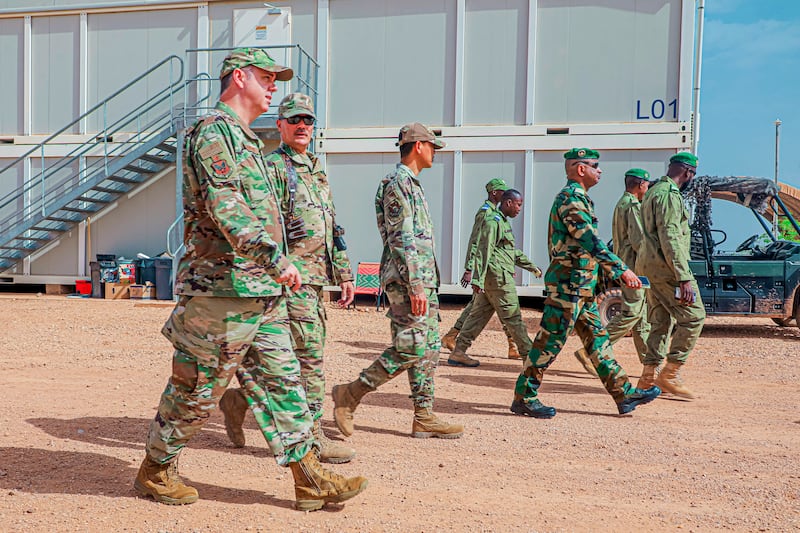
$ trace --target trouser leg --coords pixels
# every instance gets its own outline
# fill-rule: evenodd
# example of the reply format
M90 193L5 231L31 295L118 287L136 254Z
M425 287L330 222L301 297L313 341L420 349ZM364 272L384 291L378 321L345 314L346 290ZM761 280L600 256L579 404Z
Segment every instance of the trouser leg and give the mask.
M525 354L531 349L532 343L522 317L517 293L513 277L509 275L501 280L487 277L486 290L486 295L505 330L507 335L516 343L521 353Z
M471 311L468 317L465 321L456 341L456 351L466 352L474 341L480 334L488 323L494 313L494 309L485 292L478 294L474 294L471 303Z
M297 291L293 291L286 299L294 351L300 365L301 373L309 407L315 421L322 416L325 391L325 381L323 357L326 334L326 315L322 299L322 286L304 285Z
M642 363L647 350L646 341L650 328L650 324L646 316L646 289L633 289L626 287L622 287L622 303L620 311L606 326L610 342L613 345L630 331L633 331L633 339L640 361Z

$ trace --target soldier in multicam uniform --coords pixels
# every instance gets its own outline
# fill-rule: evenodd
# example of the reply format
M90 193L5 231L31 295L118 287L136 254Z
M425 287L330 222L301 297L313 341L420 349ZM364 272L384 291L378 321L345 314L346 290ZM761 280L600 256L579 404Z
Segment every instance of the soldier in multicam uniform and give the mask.
M542 275L541 270L522 252L516 248L510 220L518 215L521 210L523 202L522 194L513 188L503 193L498 209L494 212L487 211L484 215L483 224L479 227L475 246L474 269L471 282L474 293L472 310L457 339L455 348L447 364L459 366L478 366L479 362L467 356L466 352L495 312L506 330L512 335L516 344L526 353L531 349L532 344L522 319L514 276L516 266L531 271L537 278Z
M289 257L301 273L302 287L286 297L294 350L300 365L303 382L312 418L316 449L322 462L341 463L350 461L356 454L353 449L336 444L325 435L320 423L323 412L325 385L323 366L323 355L326 332L326 315L322 297L323 287L335 281L341 288L340 306L345 307L352 302L354 295L353 278L350 263L345 251L334 246L335 210L327 176L319 159L307 150L312 138L316 118L310 96L299 93L290 93L280 102L277 124L281 137L281 146L266 157L268 179L276 186L283 216L287 223ZM244 447L245 439L242 425L247 409L247 404L242 389L228 389L223 396L220 406L224 414L228 436L237 447Z
M500 201L503 193L509 188L501 178L493 178L486 185L488 197L475 216L471 233L468 241L464 272L461 279L461 285L466 288L471 285L475 247L475 243L479 229L483 223L484 215L488 212L497 212L497 205ZM456 339L472 309L474 300L474 296L464 309L454 325L442 339L442 346L448 349L452 352L455 348ZM521 357L517 346L504 324L503 327L508 343L508 358L517 359Z
M612 223L612 235L614 247L618 256L625 264L635 266L638 253L644 240L641 219L641 201L649 186L650 173L643 169L633 168L624 173L625 191L615 207ZM646 343L650 327L647 317L646 292L644 288L632 289L623 285L621 289L622 293L622 302L620 312L613 317L606 326L609 337L609 341L612 346L632 330L634 344L642 364L647 350ZM582 348L575 352L576 357L590 374L597 375L585 349ZM645 389L653 386L653 381L643 376L637 384L637 388Z
M353 433L353 414L363 397L402 372L407 370L414 409L412 436L419 438L435 437L456 438L462 435L464 427L439 420L433 413L434 393L434 377L440 350L438 289L439 271L435 256L433 225L423 191L417 177L421 170L432 167L435 150L446 145L428 127L417 122L401 128L397 144L400 148L401 162L379 185L375 200L377 221L383 244L380 275L388 299L393 345L386 350L352 382L333 387L332 394L335 403L334 416L338 428L347 437Z
M650 402L661 393L658 387L641 390L633 387L623 369L614 359L606 331L602 327L594 299L594 290L600 265L615 279L619 278L629 288L641 288L641 281L617 256L610 252L598 235L593 203L587 194L588 189L600 181L599 152L585 148L574 148L564 154L568 184L556 195L550 214L548 228L549 253L551 261L544 279L547 292L540 328L524 364L524 369L517 381L511 411L516 414L538 418L552 418L557 413L554 408L542 404L537 397L545 370L551 365L563 347L566 337L574 330L581 340L601 380L617 405L619 414L628 413L641 404Z
M235 49L222 63L220 99L214 111L189 129L186 136L183 183L186 251L178 267L176 290L180 299L162 331L175 347L171 376L162 395L156 416L150 426L145 457L133 485L139 493L166 504L188 504L198 500L197 490L184 484L177 471L177 456L208 419L235 372L245 389L248 402L278 464L292 468L298 510L316 510L328 502L342 502L365 490L368 481L362 477L346 478L322 469L313 451L312 422L301 381L299 364L292 351L286 304L280 284L299 289L302 276L286 256L279 208L273 187L266 179L261 141L247 125L268 109L276 80L285 81L293 76L291 69L276 64L262 49Z
M696 174L697 157L687 152L682 152L670 157L667 174L652 186L644 198L641 210L644 233L644 241L636 263L637 270L646 272L652 284L647 296L648 318L652 328L648 338L642 379L652 382L659 365L666 356L667 361L654 383L666 392L687 400L692 400L696 396L683 382L679 373L696 343L704 324L706 314L696 281L688 263L690 256L690 230L688 222L689 214L680 191L681 187L690 182Z

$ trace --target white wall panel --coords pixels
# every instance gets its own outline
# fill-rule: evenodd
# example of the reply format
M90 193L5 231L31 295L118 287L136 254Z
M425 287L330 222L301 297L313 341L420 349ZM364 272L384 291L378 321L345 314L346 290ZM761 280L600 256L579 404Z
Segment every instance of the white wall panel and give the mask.
M23 20L21 16L19 19L0 19L0 69L3 74L0 78L0 96L6 105L0 106L0 135L13 135L23 133L23 29Z
M80 115L79 72L79 56L80 18L76 16L32 17L32 102L32 134L48 134L61 129ZM79 125L77 124L64 133L79 133Z

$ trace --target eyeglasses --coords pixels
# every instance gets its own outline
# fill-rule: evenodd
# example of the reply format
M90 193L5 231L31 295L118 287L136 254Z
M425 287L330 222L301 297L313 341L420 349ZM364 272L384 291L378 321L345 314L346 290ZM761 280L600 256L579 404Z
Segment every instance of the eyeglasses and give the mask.
M292 125L296 125L300 123L301 119L305 125L310 126L315 125L316 119L312 117L303 115L299 115L285 118L286 122Z
M592 168L597 169L599 168L599 162L590 163L586 161L577 161L573 164L577 165L578 164L582 164L588 166Z

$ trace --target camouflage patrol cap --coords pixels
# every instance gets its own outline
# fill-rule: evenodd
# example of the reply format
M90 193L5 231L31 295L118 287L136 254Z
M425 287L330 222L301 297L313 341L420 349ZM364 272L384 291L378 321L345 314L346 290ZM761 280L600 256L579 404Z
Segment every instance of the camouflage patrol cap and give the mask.
M287 118L299 115L307 115L316 118L312 99L308 95L301 93L290 93L283 98L280 103L278 113L280 118Z
M446 144L439 139L436 132L424 124L416 122L407 124L400 129L398 140L395 144L399 147L405 144L418 141L429 142L433 144L435 149L445 148Z
M255 48L236 48L223 61L219 79L223 78L238 68L243 68L247 66L253 66L269 72L276 73L276 81L289 81L293 76L293 72L291 68L277 64L263 49Z
M630 176L634 177L639 178L646 181L650 181L650 176L649 172L643 169L639 168L631 168L625 172L625 177Z
M485 187L487 192L500 191L507 191L509 188L505 181L499 178L493 178L487 183Z
M692 167L697 167L698 162L698 158L693 154L689 152L679 152L671 157L669 160L670 163L678 163Z
M600 155L598 151L592 149L586 148L573 148L565 153L564 152L564 157L566 160L583 159L599 159Z

